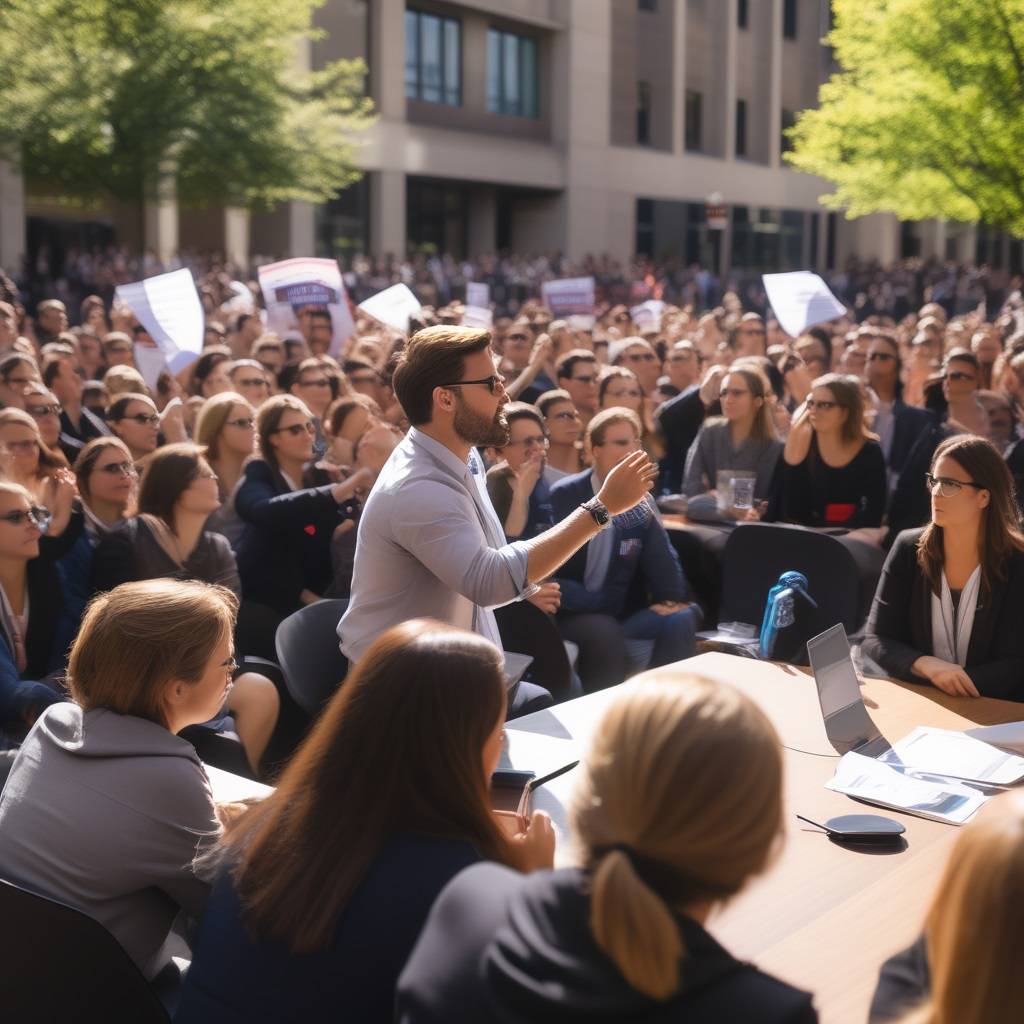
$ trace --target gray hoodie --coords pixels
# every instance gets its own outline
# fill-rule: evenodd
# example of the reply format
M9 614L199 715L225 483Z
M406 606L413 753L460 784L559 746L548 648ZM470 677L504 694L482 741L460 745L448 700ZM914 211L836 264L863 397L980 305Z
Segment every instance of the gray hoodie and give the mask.
M194 876L193 858L209 850L221 832L206 771L191 745L154 722L101 709L84 712L74 703L60 703L47 708L38 719L19 752L0 798L0 875L31 890L76 907L99 921L114 935L149 979L155 976L170 959L163 946L180 909L196 917L204 906L210 887Z

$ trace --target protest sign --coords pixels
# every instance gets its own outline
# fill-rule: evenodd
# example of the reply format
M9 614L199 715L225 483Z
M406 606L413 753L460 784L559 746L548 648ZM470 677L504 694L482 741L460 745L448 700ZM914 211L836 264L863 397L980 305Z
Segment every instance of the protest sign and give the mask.
M137 319L157 344L171 371L177 373L197 359L203 347L204 316L199 297L190 271L185 268L137 282L118 286L115 290L116 299L128 306Z
M796 337L807 328L845 315L845 308L819 276L808 271L761 275L770 305L783 331L792 337Z
M141 343L135 343L133 347L133 357L135 365L150 390L155 394L160 373L166 368L166 360L163 352L160 348Z
M542 284L543 303L555 317L563 317L575 314L586 315L593 314L595 303L594 277L552 280Z
M649 327L655 330L660 330L661 318L666 304L660 300L649 300L630 309L630 317L638 330L643 330Z
M462 324L467 327L480 328L491 330L493 325L493 315L491 309L466 305L464 309L462 320Z
M404 333L408 332L409 327L408 322L410 317L419 315L422 307L418 299L406 285L400 283L386 289L359 304L358 309L380 322Z
M315 258L295 258L261 266L257 272L267 311L268 324L280 337L302 335L300 320L301 312L310 307L327 310L331 318L332 336L329 354L336 358L341 355L345 342L356 332L340 270L335 260Z
M466 286L466 306L481 309L489 309L490 305L489 290L489 285L483 282L479 282L469 281Z

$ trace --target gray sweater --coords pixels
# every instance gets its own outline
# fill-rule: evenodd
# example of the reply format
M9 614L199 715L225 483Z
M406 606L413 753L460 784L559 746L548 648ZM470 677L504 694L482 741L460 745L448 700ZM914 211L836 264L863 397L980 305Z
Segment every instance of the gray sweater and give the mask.
M99 921L113 934L148 978L154 977L170 959L164 945L179 910L198 917L210 888L193 874L192 860L210 848L221 832L209 783L193 746L154 722L101 709L85 712L72 702L49 706L38 719L17 756L0 799L0 876L77 908Z
M701 428L687 455L682 492L690 497L715 489L717 473L721 470L756 472L755 495L756 499L768 499L772 481L784 445L778 440L759 440L749 437L736 450L732 448L729 423L723 419L716 419L705 423Z

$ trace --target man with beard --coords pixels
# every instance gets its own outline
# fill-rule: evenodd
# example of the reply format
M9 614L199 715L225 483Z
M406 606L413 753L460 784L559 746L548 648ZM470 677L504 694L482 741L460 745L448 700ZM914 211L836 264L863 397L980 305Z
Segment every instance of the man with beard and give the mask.
M597 495L535 538L507 543L487 493L484 466L474 447L504 447L511 438L504 410L508 402L503 379L496 371L487 330L441 325L420 330L408 343L394 372L393 389L412 427L383 468L363 510L359 528L350 603L338 627L342 651L354 664L381 632L408 619L430 616L479 633L501 648L501 639L492 609L533 594L536 587L599 532L610 516L626 511L641 501L657 471L641 450L610 471ZM546 693L523 683L511 697L510 717L531 710Z

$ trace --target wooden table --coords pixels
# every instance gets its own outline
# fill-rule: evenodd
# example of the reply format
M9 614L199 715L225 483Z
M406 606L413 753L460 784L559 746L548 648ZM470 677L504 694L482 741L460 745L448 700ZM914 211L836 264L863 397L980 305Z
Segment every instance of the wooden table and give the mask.
M772 719L785 746L786 845L773 866L711 920L710 929L734 954L814 994L823 1024L864 1024L881 962L918 936L928 904L958 831L956 827L888 811L906 826L906 847L892 854L867 853L839 846L793 817L797 811L815 820L871 809L824 788L838 760L825 735L812 676L803 670L714 653L701 655L675 666L681 675L690 672L732 683L752 697ZM881 679L865 679L861 690L870 715L891 743L920 725L958 729L1024 719L1024 707L1014 702L949 697L935 689ZM561 737L567 752L583 751L606 706L622 691L614 687L511 722L511 762L518 767L545 770L559 757L558 745L539 737ZM576 773L572 771L535 793L534 807L549 811L559 833L558 863L572 863L566 812ZM545 764L530 764L532 756Z

